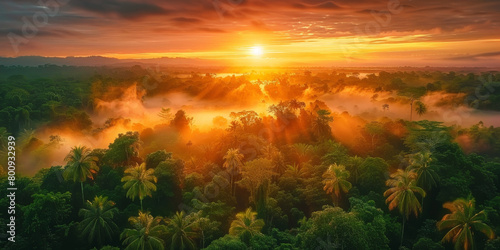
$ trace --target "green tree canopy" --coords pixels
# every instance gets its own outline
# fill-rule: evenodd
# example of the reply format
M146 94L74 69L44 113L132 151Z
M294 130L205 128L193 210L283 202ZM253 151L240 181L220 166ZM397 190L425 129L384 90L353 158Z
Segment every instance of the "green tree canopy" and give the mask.
M99 246L102 246L107 241L112 240L115 233L117 232L118 228L114 221L115 217L119 210L113 206L116 205L106 197L100 196L96 196L93 201L87 201L87 207L80 209L79 214L83 219L79 225L82 235L88 239L89 243L95 243Z
M126 247L125 250L164 250L164 241L160 238L166 231L166 226L160 224L162 220L162 217L154 217L147 212L144 213L140 211L138 216L129 218L129 221L133 228L131 229L126 229L122 232L121 237L123 239L123 243Z
M104 161L107 162L113 166L126 166L131 164L133 158L138 156L138 152L140 147L142 143L140 140L138 132L132 132L130 131L125 134L119 134L117 138L109 146L109 150L105 153L104 157Z
M455 201L446 203L442 206L452 212L445 215L440 222L436 223L439 230L448 230L442 240L443 242L452 241L455 245L455 249L474 249L474 233L479 232L485 234L489 239L493 239L495 235L492 229L485 223L486 219L486 215L484 211L482 211L475 213L475 199L456 199Z
M170 249L173 250L196 249L196 245L194 239L198 237L197 227L198 225L198 218L195 216L188 216L182 211L176 213L173 217L166 220L167 224L167 231L170 237Z
M85 146L77 146L72 148L69 154L64 158L67 164L64 171L63 175L67 180L71 180L75 182L80 182L81 186L82 200L84 204L85 202L83 188L83 182L85 182L87 178L93 179L93 175L97 173L98 167L95 163L95 157L91 155L91 150Z
M340 197L341 192L345 194L352 188L352 184L347 180L349 178L350 174L343 165L334 164L329 166L322 176L323 178L323 182L325 185L323 188L327 194L331 193L338 206L338 200Z
M337 207L325 206L323 210L314 212L308 220L302 223L297 236L299 242L299 249L369 249L369 246L367 234L364 223L353 213L348 213Z
M142 204L142 200L147 196L152 196L152 192L156 191L156 187L157 177L153 175L155 169L146 169L145 162L140 165L136 165L135 167L131 167L125 170L125 176L120 180L125 183L122 187L127 190L126 196L133 200L137 197L140 199L141 206L141 210L143 209Z
M261 230L264 226L264 220L256 218L257 214L256 212L252 212L252 208L247 208L246 211L238 213L235 220L232 221L229 231L230 235L238 236L243 240L241 241L248 243L251 238L255 235L261 234Z

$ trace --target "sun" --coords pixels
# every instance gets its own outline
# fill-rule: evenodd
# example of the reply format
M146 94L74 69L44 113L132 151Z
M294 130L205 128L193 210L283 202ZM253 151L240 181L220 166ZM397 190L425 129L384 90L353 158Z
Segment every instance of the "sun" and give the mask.
M264 53L264 51L262 47L260 46L254 46L252 47L251 47L249 51L252 56L261 57Z

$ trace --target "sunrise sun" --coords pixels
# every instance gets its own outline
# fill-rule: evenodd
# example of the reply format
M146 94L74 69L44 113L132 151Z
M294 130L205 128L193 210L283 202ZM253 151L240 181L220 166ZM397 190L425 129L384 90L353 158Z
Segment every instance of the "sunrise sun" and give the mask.
M264 53L264 51L262 47L260 46L254 46L250 48L249 52L252 56L261 57Z

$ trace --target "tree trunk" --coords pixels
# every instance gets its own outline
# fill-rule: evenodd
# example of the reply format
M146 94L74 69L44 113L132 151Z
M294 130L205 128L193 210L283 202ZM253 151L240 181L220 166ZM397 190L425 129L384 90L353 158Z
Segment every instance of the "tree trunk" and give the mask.
M234 196L233 189L233 183L234 177L232 171L230 174L230 193L233 197Z
M422 197L422 204L421 206L422 210L422 214L424 211L424 197Z
M79 182L81 183L81 187L82 199L82 203L85 204L84 194L83 187L83 182Z
M411 104L410 117L410 121L412 121L412 117L413 105L413 101L412 99L410 106Z
M205 231L201 230L202 236L202 248L205 248L205 239L204 232Z
M142 199L140 199L141 212L142 210L143 212L143 206Z
M401 247L403 242L404 230L405 221L406 219L404 215L403 216L403 222L402 227L401 238L400 249Z

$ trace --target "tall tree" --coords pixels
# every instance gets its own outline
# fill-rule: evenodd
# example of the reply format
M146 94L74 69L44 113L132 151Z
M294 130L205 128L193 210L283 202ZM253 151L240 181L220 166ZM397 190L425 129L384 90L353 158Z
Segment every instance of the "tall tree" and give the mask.
M82 202L85 203L84 193L83 188L83 182L88 178L93 179L93 174L97 173L98 169L99 169L95 162L97 159L91 155L91 150L84 146L76 146L71 149L69 154L64 159L67 164L64 171L63 175L66 180L71 180L75 182L79 181L81 185Z
M329 123L333 121L333 118L330 111L322 109L321 109L316 112L317 114L316 118L313 120L312 129L313 127L313 132L316 136L318 140L325 140L330 138L331 136L331 128L329 124Z
M123 245L127 245L125 250L164 250L164 243L161 237L166 231L166 227L160 224L162 220L162 217L154 217L147 212L144 213L140 211L138 217L133 217L129 218L129 222L132 224L133 228L131 229L126 229L122 232L121 237L123 240Z
M156 187L157 177L153 175L155 169L146 169L146 164L142 163L141 165L136 165L135 167L131 167L126 170L125 171L126 176L121 179L122 182L125 182L123 188L127 190L126 196L134 200L137 196L140 200L141 210L143 210L142 200L147 196L152 196L152 191L156 191Z
M349 171L351 180L354 184L357 184L358 183L358 179L360 175L360 166L363 164L364 160L362 157L357 156L353 156L348 158L345 165L347 170Z
M173 119L171 120L170 125L171 126L181 132L188 132L190 129L190 125L192 124L193 118L187 116L185 111L183 110L178 110L175 114Z
M452 241L455 245L455 249L474 249L474 232L480 232L487 236L489 239L493 239L495 235L492 229L488 225L484 223L486 220L486 215L484 210L477 213L475 213L475 199L463 199L459 198L452 202L445 203L443 207L449 210L451 213L444 215L441 221L437 223L437 228L440 230L449 230L443 238L441 242Z
M243 110L244 111L236 112L232 112L230 113L230 117L234 120L239 121L245 130L249 129L252 126L260 123L262 120L257 113L258 112L253 111L249 111Z
M389 104L383 104L382 107L384 111L389 110Z
M386 181L386 185L390 188L384 192L384 196L387 196L386 203L390 204L389 205L389 211L397 208L400 213L403 217L403 223L401 235L401 246L402 246L404 231L404 226L406 219L408 219L409 215L413 213L417 217L421 210L421 206L416 195L416 194L420 194L424 198L426 194L424 190L416 185L416 173L409 171L404 171L398 168L398 171L392 174L390 179Z
M272 161L273 166L277 173L281 176L286 170L285 160L283 154L274 145L270 144L268 144L261 149L261 152L264 158L266 158Z
M427 107L423 102L419 101L418 101L416 102L415 103L415 110L418 115L421 116L427 112Z
M258 189L266 180L270 181L272 177L277 174L273 171L273 166L271 161L266 158L259 158L245 163L241 170L241 180L236 183L250 192L250 201L256 201L256 193Z
M236 215L236 219L232 221L229 231L230 235L239 236L244 242L248 243L252 236L257 235L262 233L260 232L264 226L264 221L261 219L256 219L257 213L253 212L251 208L247 208L245 212L241 212Z
M365 124L364 131L370 136L371 142L371 149L375 149L375 145L379 138L383 135L384 131L383 123L382 125L381 123L376 121L372 121L372 122Z
M139 148L140 148L142 143L140 140L138 132L132 132L130 131L124 134L119 134L117 138L109 145L109 149L104 156L104 160L109 163L113 166L126 166L131 165L133 159L135 159L138 155ZM137 160L134 161L137 162Z
M102 246L106 240L112 240L113 236L118 229L117 226L113 220L115 215L118 213L118 209L114 207L115 203L111 201L106 197L100 196L96 196L93 201L87 201L87 208L80 208L79 215L85 218L79 224L81 232L83 236L88 238L89 243L97 243L98 246Z
M293 99L288 102L288 106L291 110L296 111L296 110L304 108L306 106L304 102L301 102L295 99Z
M293 148L299 164L302 164L310 161L313 155L314 151L315 148L311 145L302 143L295 143L297 144L293 144Z
M291 165L287 165L287 169L284 174L285 177L290 177L294 179L298 180L307 176L308 172L306 168L298 164L294 163Z
M431 168L430 163L432 161L431 152L429 151L425 151L417 153L410 158L410 163L409 170L414 171L417 175L416 180L416 184L420 187L429 192L433 187L437 186L437 184L439 177L435 171Z
M332 198L334 198L334 202L337 207L341 192L346 193L352 188L352 184L347 180L349 178L350 174L343 165L331 164L322 176L324 180L322 181L325 185L323 189L325 190L327 194L332 193Z
M223 165L224 168L226 168L230 175L230 183L231 193L234 194L234 182L235 176L238 172L240 167L243 165L242 162L244 155L240 153L238 149L232 148L227 151L227 152L223 158L225 161Z
M162 106L160 113L159 111L158 116L165 120L166 123L168 124L172 121L173 117L173 115L170 108L163 108Z
M171 219L167 219L167 230L171 237L170 250L183 249L196 249L196 247L193 239L198 236L196 230L197 224L197 218L192 216L186 216L184 211L177 212Z

